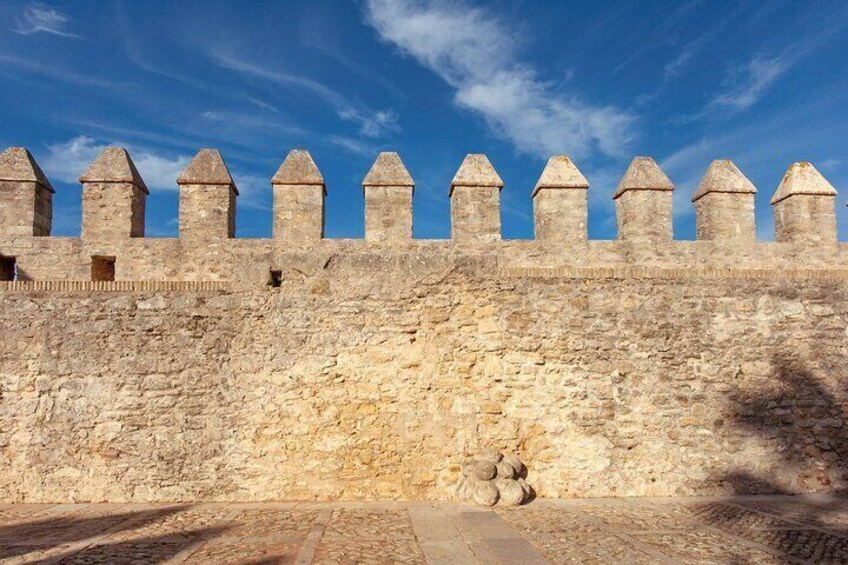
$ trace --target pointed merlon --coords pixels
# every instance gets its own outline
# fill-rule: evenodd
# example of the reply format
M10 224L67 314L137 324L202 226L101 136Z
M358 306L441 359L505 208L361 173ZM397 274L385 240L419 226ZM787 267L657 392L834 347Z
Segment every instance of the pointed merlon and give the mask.
M10 147L0 155L0 181L35 182L51 192L55 192L48 180L31 154L28 150L22 147Z
M187 167L183 170L177 180L178 185L188 184L201 185L227 185L231 186L236 194L239 194L238 190L232 177L220 153L217 149L207 149L200 149Z
M310 154L307 150L296 149L289 152L285 159L273 177L271 183L273 185L319 185L324 187L324 192L326 195L326 188L323 177L321 173Z
M536 184L531 196L534 197L540 189L546 188L567 189L589 189L589 183L587 180L567 155L556 155L550 157L541 175Z
M373 164L362 183L363 187L372 186L385 186L414 187L414 182L410 174L406 168L397 152L381 152Z
M452 194L455 187L460 186L493 187L502 188L504 184L501 178L496 171L485 154L468 154L464 159L453 179L450 186L450 194Z
M757 192L756 188L751 182L738 168L731 160L713 160L709 166L704 176L701 180L691 200L694 202L709 193L741 193L752 194Z
M651 157L636 157L632 161L625 174L622 178L612 198L616 199L629 190L651 190L670 191L674 190L674 185L671 181L657 164Z
M790 165L770 202L773 205L793 195L819 195L834 196L838 193L833 186L823 177L810 162L799 162Z
M148 189L125 148L111 146L104 149L92 163L79 179L81 183L90 182L95 183L99 182L108 183L132 183L145 193L149 194Z

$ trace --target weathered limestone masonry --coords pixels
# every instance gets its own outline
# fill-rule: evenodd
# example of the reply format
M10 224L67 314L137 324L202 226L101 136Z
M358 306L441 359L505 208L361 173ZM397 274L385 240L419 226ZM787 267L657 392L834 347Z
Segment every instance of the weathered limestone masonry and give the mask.
M0 155L0 323L0 502L450 498L460 478L462 461L488 448L518 454L538 495L567 497L833 491L848 487L848 244L836 242L834 188L808 163L790 166L774 198L778 242L754 241L753 186L730 161L713 163L695 195L698 241L673 241L671 223L672 183L651 159L636 158L615 193L620 237L613 242L586 239L586 179L566 156L552 157L533 192L538 237L530 242L500 240L499 193L504 183L484 155L468 156L451 185L453 240L429 241L411 239L412 178L396 154L381 155L365 179L366 239L323 239L324 179L308 152L292 151L274 177L274 238L262 240L233 238L236 188L218 152L203 149L180 178L180 238L143 238L144 183L125 151L110 147L83 176L83 237L49 237L52 188L28 152L13 148Z

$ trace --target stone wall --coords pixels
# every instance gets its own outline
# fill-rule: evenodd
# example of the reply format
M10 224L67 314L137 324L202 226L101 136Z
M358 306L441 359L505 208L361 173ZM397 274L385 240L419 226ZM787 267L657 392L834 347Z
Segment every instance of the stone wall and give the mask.
M793 277L770 273L584 270L499 268L495 260L478 257L434 257L421 269L418 255L338 257L328 265L285 270L280 288L249 290L148 290L8 291L0 294L3 337L0 353L0 488L4 501L107 501L449 498L464 457L490 446L517 451L529 466L531 482L541 496L615 496L711 494L765 490L828 491L846 486L845 384L848 379L848 275L802 272Z
M827 226L836 196L804 167L788 175L775 197L781 213L803 215L805 222L785 222L777 243L750 241L751 191L725 163L698 188L699 241L670 240L671 183L650 159L635 160L616 194L626 233L616 242L585 239L586 182L568 159L552 160L535 191L546 226L535 241L502 241L496 223L501 180L484 156L470 156L454 179L451 198L462 224L455 240L423 241L407 237L412 180L396 156L385 157L386 169L371 170L365 189L373 197L371 237L359 241L321 238L325 186L309 153L295 151L274 176L276 232L273 239L239 240L229 229L237 189L216 152L201 155L215 177L195 166L180 179L188 197L181 209L192 215L178 238L128 237L140 218L117 214L121 237L54 238L21 232L21 221L43 222L44 215L23 207L0 232L0 257L15 259L14 281L0 282L0 502L450 498L464 458L489 447L519 452L538 495L568 497L836 491L848 487L848 249ZM125 212L144 197L144 185L125 152L113 151L83 175L83 184L108 189ZM26 202L49 185L26 152L0 155L0 192L4 202ZM115 258L114 281L92 281L92 258ZM220 213L202 215L204 198Z

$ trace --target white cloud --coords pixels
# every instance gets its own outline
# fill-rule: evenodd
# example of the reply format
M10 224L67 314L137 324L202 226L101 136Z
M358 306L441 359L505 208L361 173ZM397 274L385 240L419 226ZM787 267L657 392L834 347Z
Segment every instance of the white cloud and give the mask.
M110 145L124 145L120 143L102 143L92 138L80 135L65 142L47 145L48 153L43 162L43 168L49 178L73 184L77 183L79 177L104 148ZM181 155L172 158L160 155L146 149L129 150L133 161L146 184L150 189L177 190L176 179L190 161L190 157Z
M68 25L71 19L63 13L55 9L44 6L40 4L29 4L20 15L15 18L15 27L11 29L16 33L23 35L31 35L41 33L46 33L67 38L79 38L80 36L68 31Z
M596 148L609 155L622 155L630 138L634 116L615 108L594 106L572 97L554 92L550 84L540 79L534 69L515 60L513 33L485 11L464 5L406 0L367 0L366 17L384 40L392 43L436 73L456 90L455 102L458 106L480 113L495 134L508 140L521 152L542 157L555 153L567 152L578 157L586 155Z

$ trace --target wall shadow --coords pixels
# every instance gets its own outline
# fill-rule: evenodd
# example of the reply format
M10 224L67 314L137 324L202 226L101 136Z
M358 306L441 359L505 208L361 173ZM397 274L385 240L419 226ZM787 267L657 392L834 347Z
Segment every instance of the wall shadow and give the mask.
M184 531L178 535L170 534L95 544L80 551L73 551L61 557L52 556L42 560L32 561L32 565L39 565L73 563L107 563L111 565L153 565L167 562L182 552L200 544L218 535L228 528L222 527L209 527L201 529Z
M843 387L837 394L809 369L801 358L783 354L772 358L773 378L780 386L770 392L745 392L737 390L731 400L732 424L748 435L759 438L775 447L779 468L775 469L775 475L793 478L794 486L789 486L775 479L762 477L743 471L732 471L722 479L737 494L786 494L815 491L847 494L845 483L848 471L848 366L833 369L846 372Z
M848 364L820 367L818 371L836 371L825 378L817 376L800 355L791 355L791 347L790 353L775 355L772 360L774 385L767 390L735 390L728 395L730 424L747 436L757 438L774 449L774 466L763 475L740 468L710 478L712 483L728 486L735 497L758 494L789 495L814 492L827 494L819 496L736 498L727 499L738 511L717 515L705 504L701 515L706 522L730 533L760 543L786 556L787 561L842 562L848 555L848 505ZM767 535L756 530L768 530Z
M7 559L23 555L38 550L43 550L81 541L101 535L110 530L115 533L137 528L157 522L169 516L188 509L190 505L178 505L162 508L88 517L56 516L34 521L0 525L0 559Z

